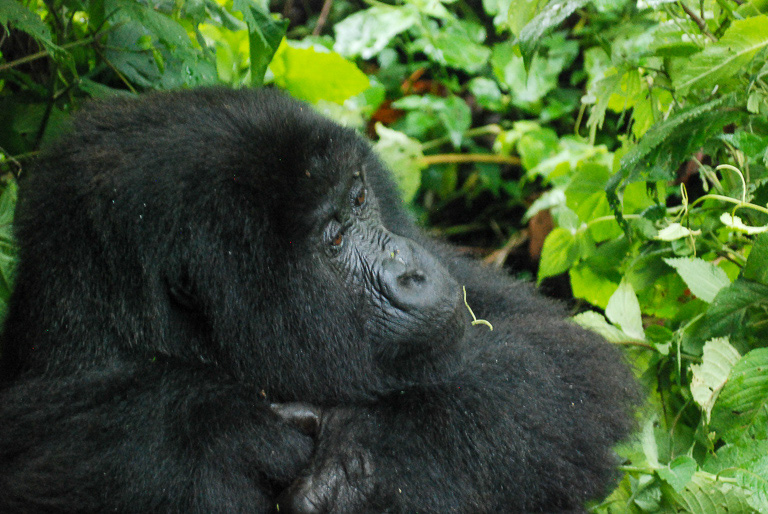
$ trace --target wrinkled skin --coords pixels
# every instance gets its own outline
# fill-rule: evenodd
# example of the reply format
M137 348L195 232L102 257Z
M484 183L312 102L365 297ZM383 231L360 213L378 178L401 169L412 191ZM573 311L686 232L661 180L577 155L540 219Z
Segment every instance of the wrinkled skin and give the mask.
M566 321L562 307L536 294L530 286L457 256L450 248L427 237L409 218L389 174L359 136L314 114L310 108L275 93L205 89L93 104L75 119L70 135L50 147L21 181L15 228L21 251L15 286L3 335L0 369L0 512L350 512L473 512L579 511L584 501L605 493L616 473L612 446L628 434L635 393L632 377L618 353L598 337ZM476 314L493 322L494 330L470 326L461 287Z

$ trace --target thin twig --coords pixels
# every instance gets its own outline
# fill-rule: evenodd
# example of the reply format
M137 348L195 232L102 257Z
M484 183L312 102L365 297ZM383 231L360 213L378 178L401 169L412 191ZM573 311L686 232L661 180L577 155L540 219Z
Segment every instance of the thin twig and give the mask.
M318 18L317 24L315 26L313 30L312 35L319 36L328 18L333 1L334 0L325 0Z
M682 1L678 2L682 8L689 18L695 22L699 28L702 33L712 41L717 41L717 39L708 29L705 21L700 17L692 10Z
M7 63L0 65L0 72L4 71L22 64L46 57L51 54L46 50L42 50L42 51L34 53ZM59 48L66 49L89 44L96 40L99 36L95 36L88 38L63 45Z

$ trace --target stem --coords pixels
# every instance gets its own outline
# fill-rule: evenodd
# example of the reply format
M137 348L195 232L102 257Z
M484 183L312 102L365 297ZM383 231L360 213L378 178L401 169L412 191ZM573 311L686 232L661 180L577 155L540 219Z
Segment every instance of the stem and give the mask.
M468 138L476 137L489 134L499 134L502 130L500 126L496 124L492 124L483 126L470 129L464 132L463 137ZM439 147L450 142L451 141L449 137L445 136L422 144L422 150L427 151L431 149Z
M421 161L425 166L435 164L460 163L469 163L474 162L491 163L515 165L520 165L520 161L519 157L490 154L438 154L423 157Z
M329 15L333 0L325 0L318 18L316 25L313 30L312 35L316 36L320 35Z
M46 49L41 51L37 52L4 64L0 66L0 73L6 70L50 55L50 54ZM60 47L62 49L66 49L89 44L96 40L100 36L93 36L88 38L81 40L65 44Z
M705 21L686 5L683 1L678 1L679 4L688 16L692 20L696 23L702 33L712 41L717 41L717 39L708 29Z
M692 207L698 203L710 199L718 200L730 203L735 204L739 207L749 208L763 213L768 214L768 209L751 203L746 203L740 200L725 196L721 195L713 194L708 194L699 198L689 205Z

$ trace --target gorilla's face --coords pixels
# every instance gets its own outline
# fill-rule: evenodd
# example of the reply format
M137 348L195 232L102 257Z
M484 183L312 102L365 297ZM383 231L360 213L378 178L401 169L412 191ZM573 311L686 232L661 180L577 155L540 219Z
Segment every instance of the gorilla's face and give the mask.
M383 225L374 192L368 183L365 170L352 172L348 180L342 181L343 187L334 188L319 210L316 239L330 268L361 295L360 309L367 313L365 330L383 362L402 367L403 361L410 360L417 356L443 351L460 341L464 325L460 286L427 250L414 241L391 232Z

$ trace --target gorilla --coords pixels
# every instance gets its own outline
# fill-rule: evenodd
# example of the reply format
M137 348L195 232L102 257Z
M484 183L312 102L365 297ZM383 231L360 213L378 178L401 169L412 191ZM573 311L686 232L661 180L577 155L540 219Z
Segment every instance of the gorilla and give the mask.
M537 294L531 287L459 256L446 245L428 238L412 221L389 174L359 135L319 116L307 106L271 90L252 91L212 88L96 102L75 117L70 133L51 146L21 180L15 226L20 251L15 286L3 332L0 389L0 513L183 513L546 512L583 511L583 502L605 493L615 478L616 459L611 447L628 435L637 396L634 378L616 348L567 321L563 307ZM472 326L467 304L494 327Z

